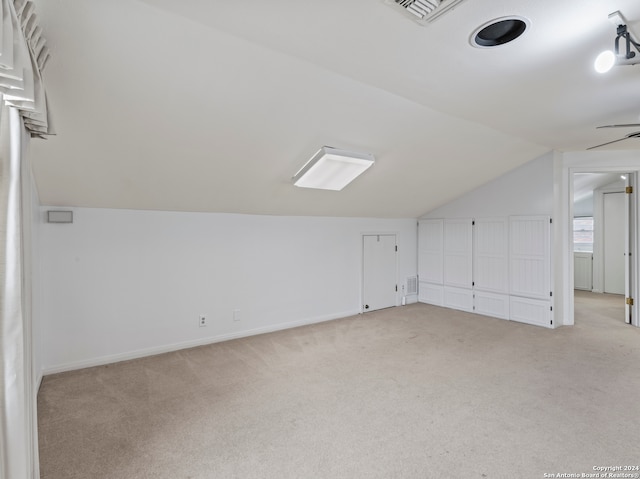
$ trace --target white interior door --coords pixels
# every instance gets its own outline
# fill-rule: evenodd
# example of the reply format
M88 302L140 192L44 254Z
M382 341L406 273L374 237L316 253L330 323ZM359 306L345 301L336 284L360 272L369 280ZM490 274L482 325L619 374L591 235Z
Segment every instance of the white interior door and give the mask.
M397 288L397 258L396 235L363 235L363 312L371 311L396 306Z
M604 256L604 293L625 294L625 243L629 244L627 239L625 242L625 233L627 220L625 216L628 212L627 198L625 193L608 193L604 195L603 207L604 206L603 236Z

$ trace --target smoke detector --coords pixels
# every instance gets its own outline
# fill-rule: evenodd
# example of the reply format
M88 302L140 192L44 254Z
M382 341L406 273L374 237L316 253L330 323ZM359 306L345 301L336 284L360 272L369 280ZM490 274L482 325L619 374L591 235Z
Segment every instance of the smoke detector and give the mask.
M384 0L385 3L405 13L406 16L413 19L418 23L422 25L426 25L434 21L442 15L465 0Z

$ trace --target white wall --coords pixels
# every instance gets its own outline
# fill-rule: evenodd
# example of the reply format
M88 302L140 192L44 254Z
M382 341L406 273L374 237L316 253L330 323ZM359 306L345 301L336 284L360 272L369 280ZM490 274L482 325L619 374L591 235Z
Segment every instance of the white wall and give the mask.
M416 273L416 219L397 220L311 217L286 217L96 209L74 208L74 224L44 224L42 228L43 333L43 362L46 373L88 366L292 326L357 314L361 307L362 233L397 233L399 250L399 286ZM199 314L206 314L210 325L202 328L197 325ZM240 310L240 322L233 321L233 309Z
M513 170L443 206L425 214L423 218L489 217L517 215L551 215L553 211L554 186L553 181L553 153L548 153Z

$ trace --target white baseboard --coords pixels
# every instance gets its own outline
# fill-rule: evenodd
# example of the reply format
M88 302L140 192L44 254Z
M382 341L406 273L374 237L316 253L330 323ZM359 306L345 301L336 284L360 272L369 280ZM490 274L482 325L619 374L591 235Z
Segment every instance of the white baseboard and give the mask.
M417 303L418 301L418 295L416 294L409 294L405 296L405 302L407 305L410 304Z
M359 309L335 314L277 324L258 328L192 340L128 352L109 355L45 367L40 376L40 383L42 380L42 376L91 367L100 366L128 360L196 347L246 337L318 323L339 319L360 314Z
M35 386L34 390L36 397L38 393L42 383L43 377L43 373L41 370L37 375L35 383Z

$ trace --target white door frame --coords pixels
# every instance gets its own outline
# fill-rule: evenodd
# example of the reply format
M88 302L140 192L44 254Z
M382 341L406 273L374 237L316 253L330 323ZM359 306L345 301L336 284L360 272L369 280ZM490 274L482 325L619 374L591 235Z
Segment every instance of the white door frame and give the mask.
M573 204L573 173L584 172L603 172L636 173L640 172L640 150L628 151L604 151L570 152L566 153L554 152L554 188L557 193L554 197L554 216L558 231L554 238L555 263L554 274L555 282L564 286L561 291L556 290L554 311L557 318L562 317L562 325L574 325L573 238L572 232ZM634 196L632 215L636 224L631 234L632 240L632 281L631 294L636 300L632 307L633 325L640 326L638 315L638 271L639 267L638 244L638 193L636 189Z

